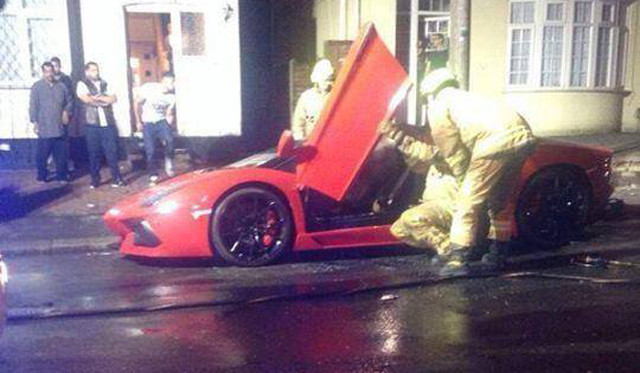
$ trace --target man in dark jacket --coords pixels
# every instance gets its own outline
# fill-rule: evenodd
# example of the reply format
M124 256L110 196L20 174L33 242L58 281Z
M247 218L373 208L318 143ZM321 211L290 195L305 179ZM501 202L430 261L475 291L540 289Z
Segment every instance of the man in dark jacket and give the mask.
M72 78L62 71L61 61L59 57L55 56L50 59L50 61L54 70L54 78L55 80L64 84L67 89L72 96L72 117L70 118L70 122L65 128L64 135L66 143L66 153L68 169L71 174L74 171L75 167L73 160L71 149L71 141L70 137L74 121L73 117L75 105L75 96Z
M68 183L66 143L64 137L65 126L69 123L72 107L72 96L64 84L55 80L54 75L54 68L50 62L44 62L41 67L43 78L32 85L30 96L30 106L29 113L34 132L38 135L36 162L38 172L37 181L42 182L47 182L47 159L52 153L56 166L56 180Z
M103 153L111 172L112 179L111 187L120 187L126 185L120 173L118 164L117 133L115 119L112 105L117 101L117 97L109 92L107 83L101 79L97 62L88 62L85 66L85 78L78 83L76 93L81 105L79 119L85 123L86 134L92 189L100 186L101 157Z

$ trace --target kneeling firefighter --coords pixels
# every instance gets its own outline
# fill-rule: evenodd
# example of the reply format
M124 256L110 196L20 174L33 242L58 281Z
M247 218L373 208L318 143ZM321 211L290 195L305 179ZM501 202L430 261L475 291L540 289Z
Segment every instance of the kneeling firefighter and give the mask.
M411 247L435 249L440 257L444 257L450 248L449 233L455 208L455 202L458 190L458 186L456 181L447 169L446 165L438 155L437 149L433 146L422 140L420 135L412 135L402 130L398 125L385 121L380 124L379 132L394 142L404 158L411 171L420 174L425 174L426 178L424 191L420 204L405 211L397 221L391 226L391 233L397 238Z
M448 69L438 69L429 74L421 84L421 93L428 96L429 104L427 114L433 141L448 170L457 182L455 201L449 211L452 217L449 235L449 247L445 250L439 249L440 260L447 264L440 270L443 275L461 275L469 273L469 263L476 255L479 241L478 232L487 215L489 219L489 253L482 258L483 262L499 267L509 250L515 206L513 195L525 160L534 151L536 140L527 123L516 111L497 101L487 99L459 89L459 83ZM406 221L405 226L410 229L411 218L416 219L408 210L400 219Z

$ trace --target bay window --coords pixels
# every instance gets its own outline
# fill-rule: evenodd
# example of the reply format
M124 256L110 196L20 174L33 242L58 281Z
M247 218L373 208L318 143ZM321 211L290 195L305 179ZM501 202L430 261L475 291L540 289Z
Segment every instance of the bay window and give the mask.
M620 84L617 73L620 47L620 28L621 12L620 1L614 0L510 0L508 36L508 70L507 83L509 89L536 89L599 89L616 88Z

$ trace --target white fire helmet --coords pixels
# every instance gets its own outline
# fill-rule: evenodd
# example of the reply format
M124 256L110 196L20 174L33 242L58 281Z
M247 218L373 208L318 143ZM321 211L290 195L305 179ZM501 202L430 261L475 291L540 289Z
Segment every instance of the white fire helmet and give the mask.
M311 82L316 84L323 81L329 81L333 79L334 71L330 61L327 59L320 59L315 65L313 71L311 75Z
M437 92L446 84L451 84L459 87L459 82L451 71L446 68L441 68L433 71L426 76L422 81L420 85L420 93L424 95L428 95L433 94Z

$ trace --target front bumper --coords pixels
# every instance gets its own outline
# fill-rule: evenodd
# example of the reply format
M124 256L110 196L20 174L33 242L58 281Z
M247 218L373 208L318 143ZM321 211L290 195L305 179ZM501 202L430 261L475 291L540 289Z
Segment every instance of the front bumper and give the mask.
M124 255L161 258L196 257L208 257L212 256L208 239L209 215L194 215L187 206L176 209L170 213L162 213L153 208L136 207L133 208L114 207L105 214L103 218L108 228L121 237L120 252Z

